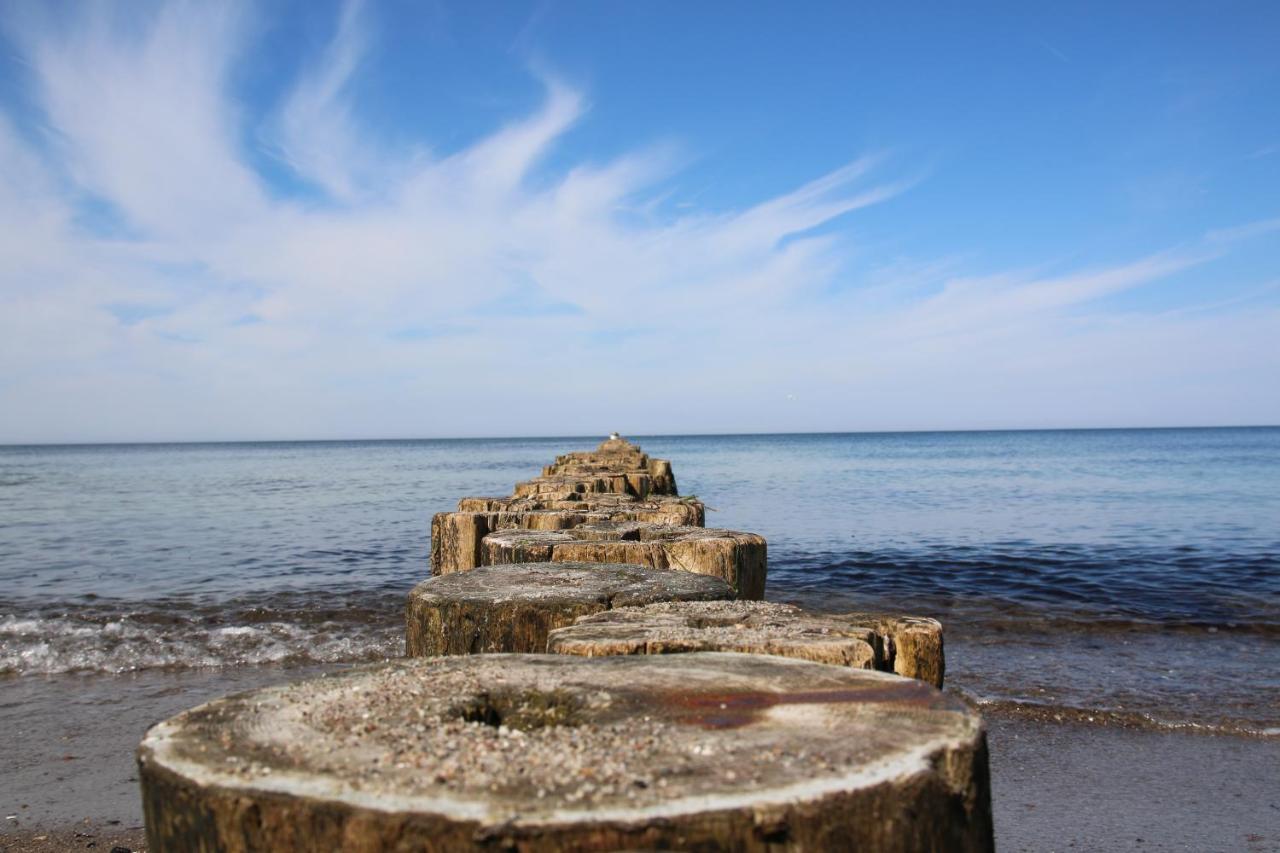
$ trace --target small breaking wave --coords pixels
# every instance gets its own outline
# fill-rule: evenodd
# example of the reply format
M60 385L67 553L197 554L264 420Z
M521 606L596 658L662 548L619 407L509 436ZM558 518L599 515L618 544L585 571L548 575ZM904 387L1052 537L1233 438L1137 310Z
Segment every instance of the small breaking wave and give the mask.
M397 617L401 608L393 606L372 619L364 607L319 612L262 606L256 601L248 606L126 609L112 606L70 606L54 612L38 610L0 615L0 675L48 675L68 673L122 673L156 669L176 670L264 665L297 665L377 661L403 654L403 628Z

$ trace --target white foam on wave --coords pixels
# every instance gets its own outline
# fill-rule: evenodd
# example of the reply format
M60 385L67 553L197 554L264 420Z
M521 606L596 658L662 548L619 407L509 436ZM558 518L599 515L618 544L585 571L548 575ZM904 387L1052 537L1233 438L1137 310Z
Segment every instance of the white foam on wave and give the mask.
M40 617L0 615L0 674L16 675L85 672L119 673L156 668L187 669L286 663L291 664L375 661L403 654L402 635L398 626L323 622L305 625L281 621L249 625L151 624L123 618L102 622L63 616Z

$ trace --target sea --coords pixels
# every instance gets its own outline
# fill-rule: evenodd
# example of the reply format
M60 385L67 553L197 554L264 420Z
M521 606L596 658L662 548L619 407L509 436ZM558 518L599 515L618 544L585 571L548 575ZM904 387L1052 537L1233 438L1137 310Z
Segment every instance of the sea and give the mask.
M1280 738L1280 428L1245 428L666 436L629 436L650 454L672 460L681 492L708 505L708 526L761 533L769 542L767 598L822 611L875 610L937 617L946 627L947 688L982 708L1095 724ZM404 596L429 574L429 519L469 495L505 495L561 452L592 448L601 436L541 438L0 447L0 686L9 714L58 714L58 708L115 702L135 685L198 683L206 693L402 654Z

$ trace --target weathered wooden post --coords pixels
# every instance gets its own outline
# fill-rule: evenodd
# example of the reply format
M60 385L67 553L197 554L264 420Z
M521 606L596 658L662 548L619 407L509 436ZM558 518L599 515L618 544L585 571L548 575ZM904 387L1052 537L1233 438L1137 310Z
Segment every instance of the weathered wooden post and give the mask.
M456 851L460 850L581 851L664 849L767 851L989 851L993 847L986 742L981 720L963 705L921 682L883 673L761 655L694 653L682 655L590 658L550 655L473 655L407 660L219 699L161 723L148 732L137 754L151 853L175 851Z
M706 601L732 598L732 593L725 581L709 576L629 565L570 563L563 562L481 567L468 572L448 574L425 580L409 593L406 609L406 653L411 656L505 652L545 652L549 630L573 624L577 617L623 607L666 601Z
M763 537L750 533L704 528L624 522L585 525L562 531L507 530L489 534L481 541L484 564L557 561L630 563L665 569L675 569L720 577L732 587L739 598L758 600L764 596L767 567L767 545Z
M547 652L588 656L683 653L701 651L725 651L778 655L823 663L881 670L920 679L941 688L944 665L941 625L935 620L917 617L868 614L825 615L808 613L791 605L755 601L673 602L621 608L577 618L573 625L550 632Z

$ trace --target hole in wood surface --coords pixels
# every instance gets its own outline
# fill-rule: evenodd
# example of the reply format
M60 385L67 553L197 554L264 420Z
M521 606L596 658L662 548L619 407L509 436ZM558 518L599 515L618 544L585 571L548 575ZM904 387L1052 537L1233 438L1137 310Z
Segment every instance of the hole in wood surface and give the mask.
M552 691L528 691L494 692L479 694L463 705L456 712L458 717L467 722L527 731L553 726L572 726L581 722L581 702L566 691Z

